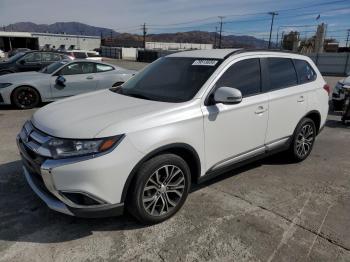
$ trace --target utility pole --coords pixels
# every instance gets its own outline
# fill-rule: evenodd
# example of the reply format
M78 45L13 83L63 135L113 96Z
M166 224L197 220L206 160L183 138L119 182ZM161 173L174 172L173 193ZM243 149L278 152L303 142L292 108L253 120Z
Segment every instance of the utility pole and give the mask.
M219 16L220 22L220 27L219 42L219 49L221 49L222 45L221 46L222 38L222 31L223 19L226 17L222 16Z
M214 50L216 48L217 36L217 25L215 28L214 41Z
M270 31L269 41L268 45L268 49L270 49L271 45L271 39L273 27L274 19L275 16L279 14L276 12L269 12L268 14L272 16Z
M146 23L144 23L142 27L143 33L143 48L146 49L146 36L147 32L146 27Z
M350 29L348 29L347 32L346 46L345 46L347 49L349 40L350 34Z

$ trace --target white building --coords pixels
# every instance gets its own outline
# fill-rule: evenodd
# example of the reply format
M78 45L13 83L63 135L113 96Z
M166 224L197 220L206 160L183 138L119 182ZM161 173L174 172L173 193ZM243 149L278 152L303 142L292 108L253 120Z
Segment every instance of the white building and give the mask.
M188 43L184 43L156 42L146 42L146 49L157 50L182 50L201 49L213 49L213 44L208 44Z
M0 49L7 51L16 48L24 48L35 49L50 48L75 49L92 50L100 47L101 41L100 37L93 36L77 35L60 34L42 33L16 32L0 31Z

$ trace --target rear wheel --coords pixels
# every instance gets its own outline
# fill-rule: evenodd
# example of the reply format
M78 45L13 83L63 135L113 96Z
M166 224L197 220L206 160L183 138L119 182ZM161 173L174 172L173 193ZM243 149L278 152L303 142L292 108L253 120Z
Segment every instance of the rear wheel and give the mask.
M12 94L12 102L17 108L24 109L28 109L36 107L40 102L40 96L38 92L33 88L28 86L22 86L15 89Z
M297 162L303 161L304 160L308 157L312 150L316 136L316 128L315 124L313 120L309 118L305 118L301 120L301 121L298 125L295 131L294 135L289 151L291 157Z
M163 154L155 157L149 160L142 165L136 175L136 179L129 194L128 209L140 222L147 224L159 223L171 217L179 210L186 200L190 186L190 170L186 162L179 156L172 154Z

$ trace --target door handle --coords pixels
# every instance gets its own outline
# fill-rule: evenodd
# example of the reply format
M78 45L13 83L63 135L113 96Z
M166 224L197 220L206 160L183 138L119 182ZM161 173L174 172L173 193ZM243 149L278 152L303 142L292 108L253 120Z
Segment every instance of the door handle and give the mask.
M94 78L93 76L87 76L86 79L90 80Z
M259 106L257 110L256 109L255 114L261 114L265 112L266 110L263 106Z
M300 96L297 101L298 102L304 102L305 101L304 96Z

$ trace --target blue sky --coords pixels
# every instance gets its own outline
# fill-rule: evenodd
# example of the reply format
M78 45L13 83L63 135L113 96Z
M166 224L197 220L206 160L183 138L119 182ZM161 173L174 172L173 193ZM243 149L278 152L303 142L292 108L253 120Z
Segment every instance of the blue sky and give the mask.
M273 39L276 39L277 32L287 31L299 29L302 36L311 36L315 31L317 24L323 22L328 24L328 36L333 36L344 44L346 39L346 29L350 29L350 0L319 0L315 1L299 0L247 0L243 1L231 0L202 0L198 1L180 0L130 0L126 1L112 0L31 0L0 0L0 25L23 21L29 21L37 23L50 23L66 21L76 21L86 23L91 25L112 28L120 32L140 33L140 25L145 22L148 26L148 33L172 32L198 30L214 31L219 21L218 16L225 16L223 29L224 34L251 35L267 40L271 17L266 13L270 11L276 11L280 13L275 20ZM322 15L320 19L316 20L318 14Z

